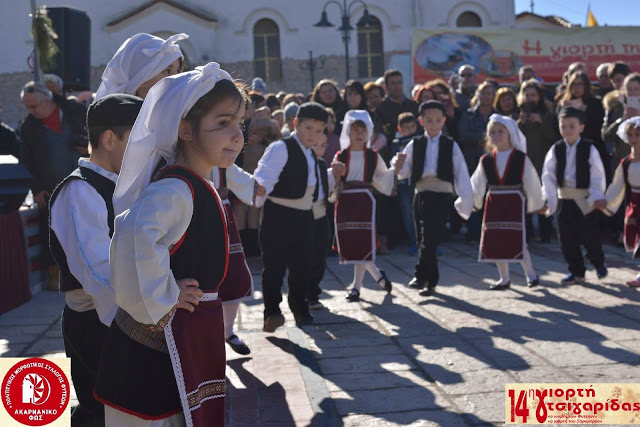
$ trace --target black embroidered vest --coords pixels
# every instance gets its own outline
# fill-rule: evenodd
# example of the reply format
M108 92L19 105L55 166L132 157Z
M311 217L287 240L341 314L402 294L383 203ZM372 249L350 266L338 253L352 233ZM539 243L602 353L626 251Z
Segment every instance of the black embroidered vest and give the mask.
M511 153L509 158L502 178L499 177L496 162L496 152L483 155L481 159L482 166L489 186L494 186L503 185L512 186L521 185L523 181L524 170L525 166L526 154L518 150L514 149Z
M109 237L112 237L114 225L114 213L112 199L116 184L111 180L88 168L84 167L79 167L63 180L53 191L50 201L50 210L62 189L69 182L76 179L84 181L93 187L104 200L107 208L106 214L109 227ZM49 218L49 246L54 259L60 268L59 292L64 292L83 288L80 283L70 271L67 262L67 257L55 233L51 228L51 218Z
M589 139L581 139L576 148L576 188L584 189L588 189L590 184L590 169L589 160L592 143ZM554 144L554 152L556 159L556 171L557 185L559 188L564 186L564 177L566 166L566 144L563 139Z
M447 136L440 134L438 145L439 143L437 166L436 174L439 179L453 184L454 179L453 166L453 154L454 140ZM423 135L413 140L413 148L412 183L418 182L421 178L424 170L426 153L428 141L426 136Z
M303 198L307 190L308 168L306 157L303 151L294 137L291 137L283 139L287 147L288 157L287 162L281 172L278 181L270 195L276 197L287 199L299 199Z

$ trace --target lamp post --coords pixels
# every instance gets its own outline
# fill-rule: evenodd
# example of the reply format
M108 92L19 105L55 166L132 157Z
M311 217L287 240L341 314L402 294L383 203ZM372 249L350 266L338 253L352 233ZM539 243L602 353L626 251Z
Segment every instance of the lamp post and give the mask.
M315 83L314 71L318 68L323 68L326 60L326 56L322 55L318 59L314 59L312 51L310 49L309 54L309 60L299 64L300 70L308 70L310 73L311 89L313 90Z
M332 27L333 25L328 19L326 10L328 5L333 4L337 5L340 9L342 24L338 30L342 32L342 37L345 47L345 58L346 80L349 80L350 76L349 69L349 44L351 36L351 32L354 28L350 25L351 11L352 7L356 4L361 4L364 8L364 12L362 18L358 21L358 25L364 24L367 27L373 22L370 16L366 4L361 0L353 0L347 6L347 0L343 0L343 4L341 4L336 0L331 0L324 4L320 21L313 26L324 28Z

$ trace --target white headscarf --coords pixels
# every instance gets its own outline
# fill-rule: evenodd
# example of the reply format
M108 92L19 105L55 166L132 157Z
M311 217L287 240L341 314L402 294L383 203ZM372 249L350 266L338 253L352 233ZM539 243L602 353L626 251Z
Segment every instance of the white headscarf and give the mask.
M635 128L640 127L640 116L636 116L628 119L624 121L620 124L616 133L618 137L626 143L628 143L628 138L626 133L626 129L630 124Z
M489 119L488 127L491 122L496 122L506 127L510 136L510 140L512 147L527 154L527 143L526 138L519 128L517 122L508 116L504 116L499 114L492 114Z
M113 93L124 93L134 95L137 89L144 83L157 75L182 56L180 48L176 42L189 38L187 34L182 33L173 35L166 40L144 33L139 33L128 39L123 43L108 64L102 76L102 81L96 93L96 100Z
M217 82L224 79L232 81L232 77L217 64L212 62L191 72L183 73L165 78L152 87L144 101L143 105L131 132L113 198L114 211L117 215L130 208L150 182L153 171L163 157L169 166L174 163L180 122L199 99L214 88Z
M357 121L363 121L367 128L367 143L366 147L370 149L372 134L373 136L373 123L368 111L364 110L349 110L346 114L343 121L343 125L340 137L340 142L341 150L344 150L350 146L350 141L349 132L351 124Z

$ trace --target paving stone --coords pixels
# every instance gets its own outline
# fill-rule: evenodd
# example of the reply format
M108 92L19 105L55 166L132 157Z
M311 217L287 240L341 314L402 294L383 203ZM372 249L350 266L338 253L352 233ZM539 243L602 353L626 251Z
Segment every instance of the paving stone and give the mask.
M504 397L504 384L500 393L489 393L469 394L459 398L455 399L455 403L463 412L471 417L474 425L478 425L482 421L489 423L503 423L505 418Z
M389 427L402 426L421 427L444 426L455 426L466 425L463 417L459 414L442 410L433 410L429 411L394 412L372 415L351 415L344 418L343 421L345 427Z
M366 390L346 392L339 392L331 393L331 397L334 399L338 411L342 416L354 414L373 414L391 412L439 409L446 408L450 406L448 401L434 392L434 390L426 387L405 387L403 388L395 388L391 390Z
M371 354L364 356L359 356L340 358L329 358L317 360L323 374L348 373L358 373L365 374L374 372L378 372L415 369L415 365L406 356L399 354L393 354L389 355L383 354Z

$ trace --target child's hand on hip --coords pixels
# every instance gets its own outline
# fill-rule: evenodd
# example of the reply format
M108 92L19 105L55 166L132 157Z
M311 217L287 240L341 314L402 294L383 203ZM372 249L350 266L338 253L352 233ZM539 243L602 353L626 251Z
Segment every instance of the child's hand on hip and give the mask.
M180 291L178 298L177 307L184 309L190 312L194 312L195 308L199 303L199 299L198 298L204 296L203 291L199 289L199 284L196 279L189 278L187 279L182 279L177 281Z

